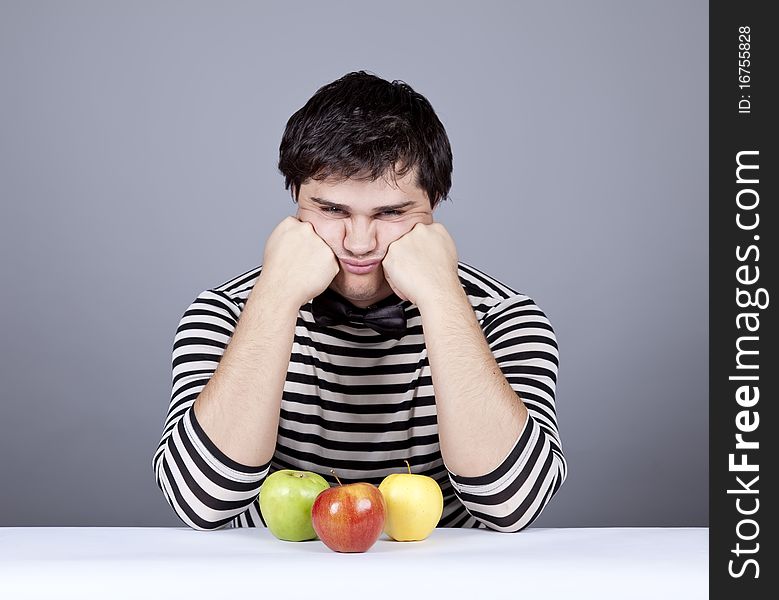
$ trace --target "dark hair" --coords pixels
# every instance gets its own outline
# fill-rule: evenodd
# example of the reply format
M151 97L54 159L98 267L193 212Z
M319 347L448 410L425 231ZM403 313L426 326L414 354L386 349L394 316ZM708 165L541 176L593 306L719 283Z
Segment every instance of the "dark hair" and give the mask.
M389 174L394 182L397 176L403 177L413 168L417 169L416 185L425 191L432 207L447 197L451 186L452 156L450 144L445 130L428 100L403 81L387 81L363 70L349 73L322 87L288 120L280 145L278 169L285 176L285 189L290 189L294 201L298 200L301 185L309 179L320 180L331 178L340 179L353 178L372 181Z

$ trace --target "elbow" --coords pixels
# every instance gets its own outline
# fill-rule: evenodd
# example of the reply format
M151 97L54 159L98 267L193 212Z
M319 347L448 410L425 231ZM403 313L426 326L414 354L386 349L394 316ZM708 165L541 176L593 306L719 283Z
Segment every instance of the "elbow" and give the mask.
M163 490L164 496L167 503L181 522L190 529L197 531L214 531L229 528L230 524L234 518L234 514L228 514L226 517L224 512L211 510L202 505L197 507L185 503L175 495L170 495L169 491Z
M247 497L236 500L229 501L209 496L203 490L192 483L195 490L191 489L186 477L182 478L175 477L164 458L160 462L155 472L157 484L163 494L165 500L179 520L189 528L198 531L213 531L227 528L237 515L247 508L257 495L252 491Z
M197 531L215 531L229 528L230 520L223 522L211 523L205 524L191 521L187 519L183 518L181 514L176 513L180 520L190 529Z
M518 515L514 513L507 514L504 516L499 516L485 513L469 509L469 512L481 523L490 530L501 533L517 533L524 530L535 520L535 516L529 515L522 513Z
M513 527L505 528L501 528L492 526L488 523L484 524L491 530L500 533L508 534L520 532L527 528L528 525L521 526L517 525Z
M512 495L499 502L491 503L495 498L486 497L478 498L471 495L461 498L469 513L487 528L491 530L503 533L518 533L529 527L540 515L561 486L565 478L565 469L552 470L547 471L548 476L542 479L538 479L525 491L528 482L517 487Z

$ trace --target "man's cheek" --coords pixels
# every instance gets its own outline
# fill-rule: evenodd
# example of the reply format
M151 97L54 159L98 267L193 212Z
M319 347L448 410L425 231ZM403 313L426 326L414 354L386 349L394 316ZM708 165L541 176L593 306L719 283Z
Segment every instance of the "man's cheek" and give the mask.
M396 231L387 231L380 241L380 245L382 250L381 256L386 258L386 255L389 250L390 246L396 242L406 234L407 230L405 229L400 229Z
M302 211L302 216L301 220L311 223L315 232L333 251L337 256L340 255L340 242L343 238L343 225L338 222L334 222L329 220L324 220L308 214L308 211Z
M390 224L387 233L387 238L388 244L393 242L401 238L411 231L418 222L420 222L420 219L411 219Z
M324 228L323 224L326 225L327 221L316 211L306 208L298 207L296 217L303 222L308 222L312 224L317 232L321 236L320 231Z
M399 224L400 228L397 233L397 238L401 238L413 230L417 224L429 225L433 223L432 214L426 213L419 215L415 215Z

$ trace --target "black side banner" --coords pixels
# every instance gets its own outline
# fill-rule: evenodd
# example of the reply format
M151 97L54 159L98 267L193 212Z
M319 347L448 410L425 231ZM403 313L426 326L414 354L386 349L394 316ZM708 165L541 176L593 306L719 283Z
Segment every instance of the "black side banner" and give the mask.
M710 591L711 598L776 598L779 593L777 581L775 515L779 507L776 500L776 470L769 459L779 455L776 442L779 432L776 421L777 332L776 311L779 295L776 285L778 224L776 214L778 169L776 114L779 107L775 84L779 70L777 55L779 23L768 15L772 2L730 0L710 3L710 230L709 290L710 294L710 545L709 549Z

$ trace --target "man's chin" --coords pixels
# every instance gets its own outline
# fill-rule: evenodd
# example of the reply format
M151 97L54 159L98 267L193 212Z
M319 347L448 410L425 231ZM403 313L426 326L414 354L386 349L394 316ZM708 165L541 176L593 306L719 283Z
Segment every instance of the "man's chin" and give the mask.
M393 292L383 277L371 277L371 281L359 281L364 277L352 275L345 276L340 272L329 287L356 306L362 305L368 306L388 296Z

